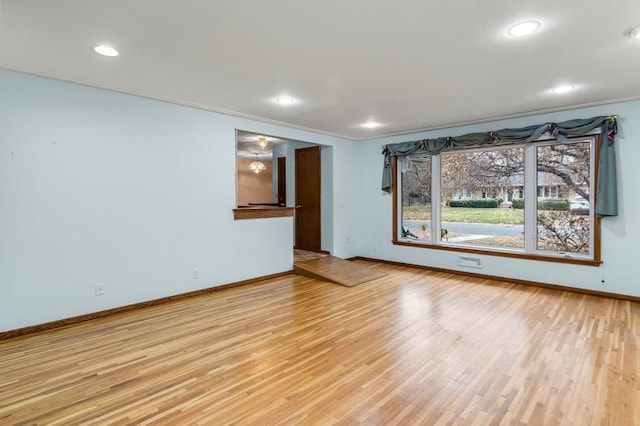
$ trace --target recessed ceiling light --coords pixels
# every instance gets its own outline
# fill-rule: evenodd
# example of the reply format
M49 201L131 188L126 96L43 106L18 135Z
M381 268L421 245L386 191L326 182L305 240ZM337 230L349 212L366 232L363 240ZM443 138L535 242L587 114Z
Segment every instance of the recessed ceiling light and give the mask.
M518 23L511 26L507 31L509 35L516 37L520 37L525 36L532 33L537 30L540 26L540 22L531 20L533 21L527 21Z
M640 25L636 25L636 26L631 27L626 30L625 29L624 35L625 35L632 38L640 38Z
M292 98L287 96L280 96L275 99L275 102L282 105L290 105L294 103L296 101Z
M113 48L109 46L104 45L100 45L95 47L94 46L94 51L99 54L105 56L114 57L119 55L119 52Z
M561 85L563 86L558 86L554 88L551 89L551 92L559 94L561 94L569 92L575 89L577 87L574 85Z
M371 120L360 125L363 127L371 129L376 128L381 126L381 123L379 123Z

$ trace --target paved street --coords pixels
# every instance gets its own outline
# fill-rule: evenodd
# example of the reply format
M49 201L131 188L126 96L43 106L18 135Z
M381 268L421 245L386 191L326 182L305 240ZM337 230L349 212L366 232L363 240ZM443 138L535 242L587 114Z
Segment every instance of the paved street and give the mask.
M450 222L443 222L442 227L446 229L449 233L478 235L499 236L522 236L524 232L524 225L507 225L485 224L464 223ZM419 229L426 222L422 221L404 221L403 224L410 229Z

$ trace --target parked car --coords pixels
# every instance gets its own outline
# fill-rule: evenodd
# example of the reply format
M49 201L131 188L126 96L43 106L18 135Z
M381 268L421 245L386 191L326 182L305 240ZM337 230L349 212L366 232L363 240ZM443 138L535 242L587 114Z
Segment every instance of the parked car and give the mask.
M584 198L585 197L579 196L575 196L570 202L570 206L569 208L571 213L578 214L589 215L589 201Z

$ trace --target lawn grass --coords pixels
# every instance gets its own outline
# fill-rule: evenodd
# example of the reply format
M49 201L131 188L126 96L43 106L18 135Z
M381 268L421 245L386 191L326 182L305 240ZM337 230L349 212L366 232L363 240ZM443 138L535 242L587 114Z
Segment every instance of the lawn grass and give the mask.
M441 222L473 223L506 224L522 225L524 222L524 210L507 208L462 208L442 207L441 214ZM403 207L403 220L418 220L427 221L431 219L430 204L423 206L407 206Z

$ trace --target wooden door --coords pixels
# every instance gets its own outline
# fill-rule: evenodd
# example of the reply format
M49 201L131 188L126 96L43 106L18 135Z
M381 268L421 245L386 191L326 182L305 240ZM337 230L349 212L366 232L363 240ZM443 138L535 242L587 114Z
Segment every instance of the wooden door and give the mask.
M286 206L286 157L278 157L277 160L278 173L277 176L277 200L278 206L282 207Z
M304 250L321 251L321 177L320 146L295 150L295 197L296 201L295 224L295 248Z

